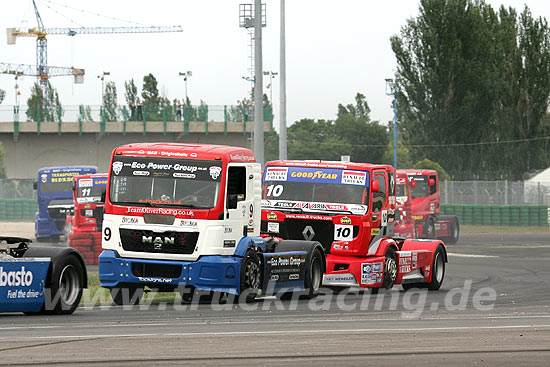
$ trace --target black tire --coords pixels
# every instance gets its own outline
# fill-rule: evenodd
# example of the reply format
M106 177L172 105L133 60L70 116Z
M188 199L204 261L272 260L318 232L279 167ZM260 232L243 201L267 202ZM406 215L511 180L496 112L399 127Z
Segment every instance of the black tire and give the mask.
M68 255L60 258L53 271L51 279L51 287L46 289L46 296L44 308L44 312L48 314L72 314L78 306L82 296L85 280L84 270L79 260L73 255Z
M323 256L319 250L315 249L312 253L310 257L309 266L306 272L306 276L305 287L307 291L306 298L313 298L319 295L322 283L322 279L324 271L324 265Z
M396 279L397 275L397 259L395 251L393 247L388 247L385 255L384 272L384 278L381 287L377 288L371 288L371 294L377 294L381 288L390 289L392 288Z
M445 273L445 253L442 246L440 244L436 250L434 256L432 267L432 277L431 281L428 285L428 290L438 290L443 282Z
M423 230L423 233L425 237L431 239L435 238L435 226L433 217L428 217L428 218L425 223Z
M126 305L138 305L143 294L144 289L140 287L130 286L126 287L116 287L110 288L110 292L113 302L117 305L123 306Z
M245 301L249 303L254 301L259 292L261 284L261 263L258 255L253 249L248 249L243 259L240 274L240 293L241 295L245 294Z
M457 243L459 236L460 228L458 220L455 216L451 222L450 227L451 235L450 237L446 237L442 240L447 244L453 244Z

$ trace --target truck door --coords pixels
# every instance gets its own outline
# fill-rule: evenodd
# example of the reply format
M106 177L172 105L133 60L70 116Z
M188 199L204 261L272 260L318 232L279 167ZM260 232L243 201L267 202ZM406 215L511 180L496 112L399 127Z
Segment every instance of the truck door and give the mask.
M236 239L240 239L241 236L247 236L254 231L259 224L256 220L257 215L256 211L261 208L255 208L254 201L253 186L248 178L252 175L252 168L245 165L229 165L228 170L226 194L226 220L224 226L232 228L227 230L235 235Z
M372 192L372 217L373 221L380 225L382 230L387 224L387 217L388 213L386 208L385 210L387 187L386 172L382 170L378 171L373 171L373 180L378 181L379 185L379 189L378 192Z

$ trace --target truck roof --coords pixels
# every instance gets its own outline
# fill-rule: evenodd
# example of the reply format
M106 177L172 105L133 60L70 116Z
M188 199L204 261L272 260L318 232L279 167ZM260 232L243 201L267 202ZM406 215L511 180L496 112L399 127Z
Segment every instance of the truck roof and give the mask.
M253 152L249 149L241 147L236 147L221 145L199 144L157 142L155 143L137 143L122 145L115 149L114 154L140 156L152 156L199 159L223 159L229 162L256 162Z
M284 166L311 167L344 169L367 170L378 169L382 168L383 169L392 168L392 165L377 164L365 163L351 162L333 161L311 160L279 160L275 161L266 162L266 166Z
M405 173L408 175L414 176L415 175L437 175L437 171L432 169L401 169L397 170L397 173Z

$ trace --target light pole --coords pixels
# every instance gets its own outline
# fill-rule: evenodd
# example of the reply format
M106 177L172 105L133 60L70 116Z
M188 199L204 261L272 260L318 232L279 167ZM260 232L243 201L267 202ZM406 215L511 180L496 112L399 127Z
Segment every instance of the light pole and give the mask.
M102 103L100 104L104 105L104 94L105 96L104 89L104 82L105 76L109 76L111 72L105 71L101 74L103 75L99 75L96 77L100 78L100 79L102 83Z
M268 88L270 91L270 96L269 101L271 105L272 106L273 106L273 102L272 95L273 85L272 87L273 80L278 74L278 72L270 71L263 71L263 75L271 77L270 78L269 84L265 87Z
M192 71L187 71L185 72L179 72L179 76L183 76L184 77L185 87L185 100L184 104L187 104L188 97L187 88L187 82L188 78L192 76Z
M391 96L393 96L394 121L393 131L394 133L394 168L397 169L397 101L396 94L394 86L394 82L393 79L385 79L386 83L386 95Z

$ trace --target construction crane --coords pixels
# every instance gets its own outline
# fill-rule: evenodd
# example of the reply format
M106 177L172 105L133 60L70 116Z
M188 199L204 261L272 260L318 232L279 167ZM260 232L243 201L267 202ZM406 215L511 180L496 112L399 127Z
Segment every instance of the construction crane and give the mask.
M54 70L47 67L47 42L46 35L62 35L73 36L77 34L111 34L134 33L152 33L175 32L183 32L182 26L162 26L140 27L92 27L56 28L46 28L43 23L35 1L32 1L37 22L37 27L24 29L22 28L7 28L7 41L8 45L15 44L17 37L37 37L37 63L35 76L36 74L46 96L47 92L48 79L50 75L49 72ZM60 68L63 69L73 69L71 68ZM67 75L77 75L75 74L64 74ZM74 69L78 71L84 69Z
M35 65L8 63L0 62L0 73L17 75L34 76L40 77L37 66ZM47 75L50 77L61 76L74 76L76 84L83 83L83 78L85 73L84 69L69 67L47 66L46 69Z

